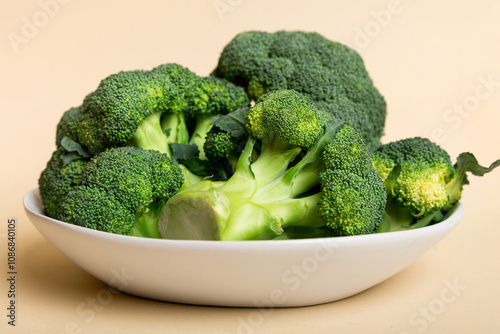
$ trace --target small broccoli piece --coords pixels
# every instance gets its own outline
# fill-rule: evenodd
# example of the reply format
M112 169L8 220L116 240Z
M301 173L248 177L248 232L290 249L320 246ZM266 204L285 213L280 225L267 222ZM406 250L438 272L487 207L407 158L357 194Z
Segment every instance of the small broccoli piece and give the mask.
M440 221L460 198L464 185L468 184L466 173L469 172L477 176L481 176L491 171L500 164L500 160L495 161L488 168L482 167L471 153L463 153L459 155L455 164L453 166L451 159L446 151L426 138L416 137L399 140L383 145L374 152L372 157L374 166L383 179L387 189L388 199L383 221L377 232L395 231L422 227Z
M57 126L56 133L56 146L59 147L61 146L61 142L63 138L67 137L75 141L77 140L77 136L76 129L78 128L78 124L80 115L80 107L73 107L64 113L59 122Z
M169 200L159 220L159 230L163 238L178 239L199 239L232 240L269 239L275 238L291 227L315 228L326 227L335 236L374 232L380 223L385 205L386 192L381 177L374 171L369 153L362 138L356 130L343 122L317 110L315 106L304 96L292 90L283 90L265 94L247 113L245 126L250 136L237 161L233 176L224 182L205 181L186 188ZM253 159L255 143L260 141L261 147L257 158ZM304 237L311 235L306 228Z
M207 134L204 146L205 155L210 164L218 170L220 178L226 180L231 175L236 165L239 156L245 144L248 137L248 133L245 127L245 120L248 112L248 108L243 108L225 115L215 117L212 122L213 126Z
M316 33L296 31L279 31L275 33L256 31L247 31L239 34L226 45L213 72L214 76L226 79L245 88L252 99L257 100L267 92L285 89L293 89L305 95L320 109L348 122L361 133L371 151L380 145L380 139L384 132L386 113L386 104L384 98L375 87L359 54L354 50L344 45L331 41Z
M249 104L248 98L243 90L221 79L199 77L187 69L176 64L161 65L150 71L131 71L114 74L104 79L95 91L86 97L82 106L80 121L82 126L78 130L78 140L94 154L109 148L129 144L147 149L153 149L171 155L168 137L182 144L188 144L191 140L195 141L209 130L211 116L218 114L224 114Z
M354 235L374 233L378 228L382 220L386 201L386 193L379 174L373 169L369 169L363 176L344 169L334 170L328 169L321 176L323 196L318 206L318 211L325 221L327 226L333 230L333 235Z
M65 147L61 147L54 151L44 170L42 172L38 180L40 196L45 207L45 211L49 217L58 218L61 212L61 206L67 195L74 187L80 185L82 172L89 160L89 156L82 156L75 152L69 152Z
M81 173L81 183L77 186L73 187L62 204L59 219L66 222L102 231L119 234L155 238L160 238L157 227L159 216L167 200L177 192L183 183L182 173L177 163L166 155L155 150L146 150L135 147L127 146L107 150L94 156Z

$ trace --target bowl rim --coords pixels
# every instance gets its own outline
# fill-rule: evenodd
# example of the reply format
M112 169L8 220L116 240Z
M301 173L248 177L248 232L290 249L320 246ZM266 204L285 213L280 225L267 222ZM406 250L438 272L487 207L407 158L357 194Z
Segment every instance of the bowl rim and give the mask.
M23 204L25 211L28 215L33 215L51 224L94 238L107 239L122 243L142 245L146 245L149 247L167 247L171 246L191 248L206 248L257 249L261 249L262 244L266 246L267 250L271 247L282 248L284 244L296 247L328 242L345 243L357 243L365 241L382 242L392 239L399 234L402 237L406 235L414 237L421 235L431 234L440 230L446 230L453 229L460 219L464 211L464 206L460 201L455 204L451 210L447 213L447 217L441 222L431 225L411 230L377 233L349 236L296 239L290 240L256 240L234 241L204 240L182 240L149 238L115 234L108 232L95 230L81 226L70 224L50 217L43 213L44 208L39 193L39 188L34 188L26 192L23 198ZM34 224L37 229L39 228Z

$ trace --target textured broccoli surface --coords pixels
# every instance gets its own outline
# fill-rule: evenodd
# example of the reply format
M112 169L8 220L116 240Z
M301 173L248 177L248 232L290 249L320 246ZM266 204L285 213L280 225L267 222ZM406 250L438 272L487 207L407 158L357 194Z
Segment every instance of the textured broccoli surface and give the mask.
M226 114L239 108L250 106L249 98L243 89L223 79L212 77L200 77L189 70L177 64L163 64L150 71L123 71L109 76L101 81L96 90L88 95L81 106L69 109L62 117L57 127L56 144L60 145L61 138L68 137L85 148L93 155L114 147L131 146L157 150L177 160L194 157L205 159L203 147L206 135L212 126L211 120L215 115ZM195 174L181 164L186 186L201 181L203 177Z
M47 215L53 218L59 218L61 211L61 206L70 190L81 184L81 175L84 168L88 162L88 158L71 158L71 154L62 147L54 151L44 170L42 172L38 180L40 196L44 205Z
M130 71L113 74L101 81L97 89L86 97L79 113L80 117L76 141L87 147L94 155L110 147L132 145L147 149L154 149L172 156L170 143L188 144L199 141L209 129L211 116L218 114L224 114L249 104L248 97L242 89L222 79L200 77L182 66L175 64L165 64L157 67L150 71Z
M233 175L225 182L205 181L184 189L168 201L159 223L159 230L164 238L181 239L247 240L256 239L272 239L282 234L289 228L328 228L329 233L335 236L371 233L377 229L385 206L386 192L381 178L372 167L370 155L362 138L356 130L342 121L319 111L306 97L292 90L283 90L265 94L248 112L245 119L245 126L250 136L236 163ZM258 153L255 149L256 143L260 143Z
M158 218L165 205L166 201L178 191L183 182L182 173L177 163L166 155L155 150L146 150L136 147L127 146L111 149L95 155L82 172L80 184L72 188L67 195L61 206L61 212L58 218L63 221L97 230L119 234L156 238L160 238L157 227Z
M247 31L239 34L226 45L213 72L214 76L226 79L246 89L251 98L257 100L267 92L285 89L293 89L305 95L321 110L325 111L338 118L348 122L361 133L371 151L380 145L380 139L384 132L386 113L386 104L384 98L375 87L365 67L363 60L356 51L344 45L327 39L317 33L296 31L279 31L275 33L256 31Z
M455 164L453 164L447 152L442 148L426 138L415 137L400 140L383 145L374 152L372 157L375 168L384 180L388 194L388 201L383 220L378 232L383 232L416 228L426 226L436 221L440 221L443 217L461 197L464 185L468 184L467 172L480 177L500 165L500 160L495 161L488 167L481 167L473 154L467 152L459 155Z

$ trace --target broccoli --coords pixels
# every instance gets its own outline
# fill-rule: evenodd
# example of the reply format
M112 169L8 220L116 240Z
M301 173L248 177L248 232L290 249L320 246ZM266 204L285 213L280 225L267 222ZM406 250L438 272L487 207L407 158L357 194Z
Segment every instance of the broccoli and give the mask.
M65 112L57 125L56 138L56 149L39 179L40 194L48 215L55 218L60 214L60 206L65 197L72 188L80 183L80 173L92 156L108 149L123 146L135 146L147 149L154 149L180 160L194 156L204 158L203 149L204 138L211 126L211 118L219 113L224 114L249 105L249 99L244 90L222 79L211 77L205 78L199 77L187 69L177 64L164 64L150 71L136 71L120 72L104 79L95 91L88 95L81 106L72 108ZM204 178L195 174L181 166L186 186L200 181Z
M39 186L40 195L46 211L47 215L55 219L60 215L62 203L70 190L81 183L81 173L89 161L91 156L85 149L68 137L64 137L58 140L58 147L53 153L45 168L40 175L38 182Z
M224 47L217 65L212 74L217 77L224 78L246 89L250 97L255 100L267 92L284 89L293 89L307 96L320 110L324 110L336 117L348 122L359 131L366 142L369 149L373 150L380 145L380 139L384 132L386 113L386 101L375 87L366 69L362 59L356 51L344 45L329 40L317 33L296 31L279 31L275 33L248 31L239 34Z
M56 146L59 148L62 144L62 140L66 137L75 142L77 138L76 130L78 127L78 123L80 115L80 107L73 107L66 111L61 118L57 125L56 134Z
M163 64L150 71L123 71L109 76L101 81L97 89L86 97L81 107L72 110L66 114L58 128L59 137L66 135L87 148L93 155L110 148L122 146L135 146L147 149L154 149L166 154L175 159L196 156L204 158L203 149L204 137L211 127L211 119L214 115L226 113L249 105L249 99L244 90L223 79L211 77L205 78L199 77L187 69L177 64ZM186 185L200 181L200 178L183 168Z
M480 166L473 154L466 152L459 155L454 166L447 152L439 146L426 138L414 137L391 142L380 147L373 153L372 159L375 168L384 180L388 195L388 200L383 220L377 232L384 232L411 229L426 226L434 222L441 221L445 215L461 197L463 186L469 183L465 173L469 172L477 176L482 176L500 165L500 160L495 161L487 168Z
M373 168L370 154L360 134L352 127L326 113L321 112L304 96L293 90L281 90L264 94L248 112L245 119L245 127L250 135L237 161L234 173L227 181L212 182L207 180L183 189L169 200L159 220L159 231L164 238L183 239L243 240L276 238L290 228L302 227L309 228L327 227L330 233L337 236L372 233L378 228L385 207L386 193L381 177ZM257 141L260 145L257 159L253 159ZM311 233L303 233L306 238Z
M157 67L150 71L130 71L113 74L101 81L97 89L86 97L80 111L80 126L77 130L78 142L87 147L94 154L109 148L130 144L143 148L156 150L171 155L170 142L185 144L199 140L198 136L209 130L211 117L216 114L222 114L249 105L248 97L243 90L221 79L199 77L187 69L177 64L165 64Z
M59 220L97 230L119 234L155 238L160 238L157 226L159 216L167 200L177 192L183 183L182 173L177 163L166 155L155 150L147 150L130 146L112 148L94 156L81 173L81 183L70 190L62 204Z
M212 121L213 125L207 134L204 146L204 151L207 159L219 179L226 180L232 175L233 171L236 166L239 155L245 145L248 133L245 127L245 121L249 108L243 108L224 115L215 117Z

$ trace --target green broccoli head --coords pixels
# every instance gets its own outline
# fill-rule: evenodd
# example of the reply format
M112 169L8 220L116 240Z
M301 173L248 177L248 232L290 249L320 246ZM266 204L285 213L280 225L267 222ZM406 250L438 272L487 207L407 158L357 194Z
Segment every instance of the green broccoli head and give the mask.
M425 138L416 137L397 141L381 146L373 155L374 166L385 180L394 167L399 164L401 165L401 172L393 188L391 194L400 206L408 208L414 216L419 217L443 208L449 202L449 195L446 189L446 184L453 178L454 170L451 160L447 152L436 144Z
M83 170L88 163L89 158L81 156L74 152L69 152L65 147L61 147L54 151L44 170L42 172L38 180L40 196L45 207L45 211L49 217L58 218L61 212L61 206L69 192L75 187L81 184L81 175Z
M323 118L311 102L304 96L293 90L282 90L278 91L274 91L261 97L256 105L251 108L246 118L246 126L249 134L259 139L265 139L270 137L272 133L282 140L294 146L309 147L316 142L323 131L323 127L327 120ZM295 129L295 131L290 131L290 129Z
M277 237L289 229L304 228L304 237L311 234L309 229L327 228L332 235L348 235L373 232L380 223L385 204L386 194L382 179L373 168L370 155L358 132L344 122L320 112L303 96L293 91L277 91L265 94L247 113L245 126L250 135L236 163L233 175L225 182L213 183L206 181L184 189L169 201L160 219L159 230L163 237L178 239L210 239L233 240L266 239ZM346 202L350 202L357 209L348 213ZM336 190L338 186L344 187L340 191Z
M224 48L213 75L230 81L245 88L252 99L257 100L266 93L277 90L292 89L301 93L311 100L318 108L348 122L359 131L371 151L380 145L380 139L384 132L386 113L386 104L384 98L375 87L365 67L362 59L356 51L342 44L331 41L316 33L296 31L279 31L275 33L256 31L248 31L238 35Z
M318 211L325 221L327 227L330 227L332 235L354 235L374 233L378 228L382 220L386 202L386 193L380 176L372 167L364 175L344 169L328 169L320 175L321 188L323 193L322 197L318 204Z
M225 161L230 160L234 156L235 156L240 144L241 140L240 138L233 136L229 132L224 131L217 127L213 127L207 135L206 140L204 145L204 149L206 153L207 159L212 163L217 166L223 165Z
M150 71L129 71L113 74L101 81L97 89L85 98L79 114L78 141L95 154L111 147L131 145L147 149L154 149L172 155L168 137L171 131L179 133L183 141L179 144L188 144L192 138L195 142L197 136L203 136L209 129L210 123L209 118L216 114L224 114L249 104L248 97L242 89L222 79L199 77L187 69L177 64L165 64L157 67ZM205 128L197 129L198 121L203 122Z
M491 171L500 164L500 160L495 161L488 167L482 167L471 153L463 153L459 155L455 164L453 164L447 152L439 146L426 138L416 137L399 140L386 144L378 148L373 154L373 165L384 180L388 195L388 201L383 220L379 232L409 229L426 226L434 221L440 221L445 213L460 199L464 184L468 184L466 173L469 172L477 176L481 176Z
M158 217L167 200L177 192L183 183L182 173L177 163L166 155L154 150L146 150L135 147L126 146L107 150L94 156L81 174L81 184L71 189L62 205L62 209L59 218L66 222L112 233L149 237L160 237L157 229Z
M79 125L80 107L73 107L66 111L61 118L57 126L56 133L56 145L58 148L61 147L61 142L66 136L74 141L78 140L77 139L77 129Z
M212 127L207 134L203 148L208 162L213 168L217 169L219 178L225 180L232 174L237 162L240 153L244 146L248 136L248 133L245 127L246 118L249 108L242 108L227 114L214 117L212 121Z

